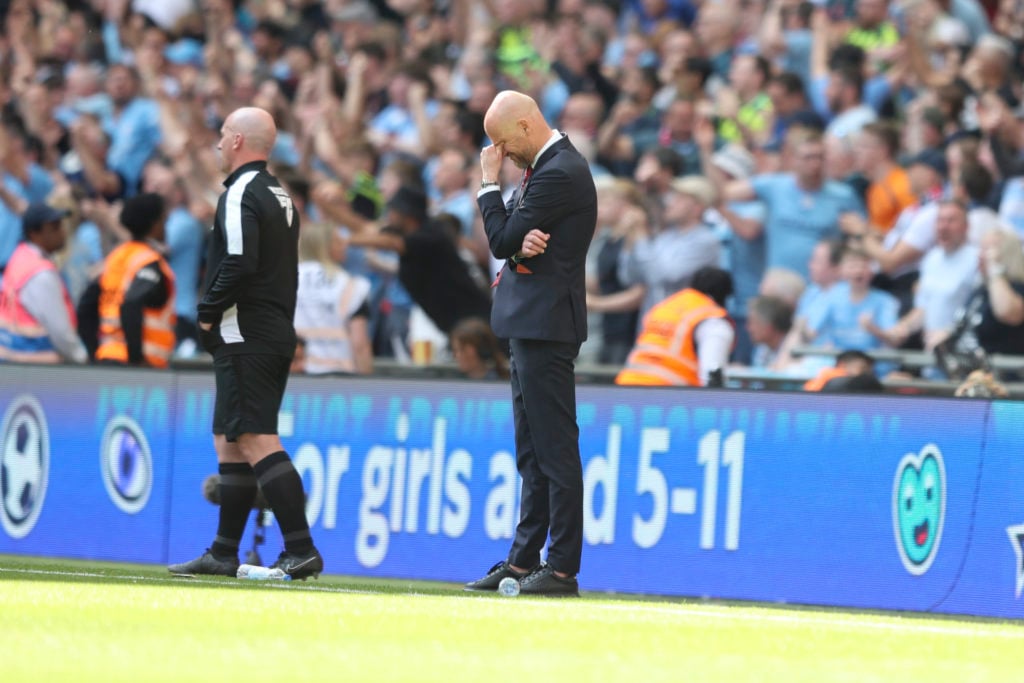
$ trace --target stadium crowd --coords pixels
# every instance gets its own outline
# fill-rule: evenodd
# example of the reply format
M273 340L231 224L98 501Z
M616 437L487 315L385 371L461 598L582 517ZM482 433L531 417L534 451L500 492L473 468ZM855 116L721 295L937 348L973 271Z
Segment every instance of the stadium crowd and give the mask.
M677 319L699 303L686 335L708 319L732 321L732 334L680 349L695 368L701 346L724 356L665 383L708 383L710 371L745 366L806 379L833 368L836 353L894 348L934 351L939 362L920 371L934 379L980 368L985 354L1024 354L1024 5L1012 0L270 0L6 0L0 42L0 359L83 362L114 339L107 361L160 365L158 358L197 354L195 316L206 238L222 188L216 146L224 116L241 105L271 111L279 130L270 167L290 193L304 228L297 323L306 372L372 372L374 357L426 362L454 359L476 377L505 372L500 348L478 319L485 316L490 280L502 265L491 258L476 203L484 113L499 90L530 93L550 121L589 159L599 194L598 226L588 264L591 335L580 356L585 361L627 367L647 313L683 290L694 292L671 307ZM710 266L729 272L731 295L722 303L690 288L695 274ZM121 323L174 327L173 342L162 329L105 331L132 300L139 302ZM126 251L152 255L148 266L111 258L132 241L150 246ZM64 285L26 286L50 262ZM521 180L517 169L506 163L501 187L509 197ZM85 312L86 350L67 334ZM793 353L810 345L832 350L819 356ZM900 368L879 362L879 376Z

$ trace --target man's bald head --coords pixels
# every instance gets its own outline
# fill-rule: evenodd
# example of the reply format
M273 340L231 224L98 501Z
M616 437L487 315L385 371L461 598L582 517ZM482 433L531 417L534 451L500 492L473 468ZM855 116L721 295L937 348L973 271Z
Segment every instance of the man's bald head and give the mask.
M494 99L484 116L484 127L487 135L495 145L501 147L505 155L511 158L520 168L524 168L532 163L535 156L551 136L551 130L534 99L518 91L501 91Z
M255 107L244 107L233 112L227 119L226 125L244 137L243 146L255 152L262 152L268 154L272 148L276 139L276 126L272 116L266 110Z
M540 117L539 105L530 97L517 91L502 91L496 95L485 115L484 126L488 136L493 138L492 129L497 132L506 130L510 127L514 127L519 120Z
M272 116L266 110L255 107L245 107L236 110L227 117L221 131L222 137L218 148L221 152L224 161L222 170L229 172L248 162L268 159L276 139L276 126Z

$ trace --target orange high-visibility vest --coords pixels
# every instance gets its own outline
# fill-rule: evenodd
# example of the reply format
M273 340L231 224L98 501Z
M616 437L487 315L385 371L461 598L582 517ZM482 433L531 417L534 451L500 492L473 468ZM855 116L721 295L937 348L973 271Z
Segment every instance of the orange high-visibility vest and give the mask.
M816 392L821 391L828 382L834 379L848 376L849 372L845 369L840 367L831 367L822 369L820 373L814 377L806 381L803 386L803 390Z
M121 323L121 307L134 278L141 269L153 263L157 263L169 286L167 301L160 309L145 308L143 315L143 354L147 363L153 367L166 368L175 345L174 276L166 261L159 252L143 242L131 241L120 246L107 257L100 281L101 288L99 310L100 321L99 344L96 354L97 360L111 360L128 363L128 351Z
M45 271L56 271L56 266L37 246L22 241L16 248L7 264L0 289L0 360L30 363L58 363L62 360L52 343L46 330L21 304L20 295L23 288L36 275ZM75 311L66 287L62 287L64 304L72 326L77 326Z
M658 303L644 316L642 330L624 368L616 377L616 384L624 385L701 386L698 357L694 339L694 331L702 321L712 318L728 318L727 311L705 294L688 287Z

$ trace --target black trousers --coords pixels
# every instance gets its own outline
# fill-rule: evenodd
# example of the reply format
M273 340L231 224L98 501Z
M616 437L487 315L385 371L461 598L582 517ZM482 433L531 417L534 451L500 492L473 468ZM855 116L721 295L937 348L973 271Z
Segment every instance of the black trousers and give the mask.
M541 550L550 532L547 561L557 571L575 575L579 572L583 540L583 482L576 409L574 361L579 351L579 344L533 340L512 339L510 364L517 467L523 481L520 519L508 561L515 566L532 567L539 563Z

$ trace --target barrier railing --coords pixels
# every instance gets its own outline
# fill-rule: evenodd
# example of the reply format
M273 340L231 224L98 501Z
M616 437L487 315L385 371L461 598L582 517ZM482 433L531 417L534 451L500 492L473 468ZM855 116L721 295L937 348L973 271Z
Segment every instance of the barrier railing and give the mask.
M936 354L920 351L893 349L875 349L865 353L879 362L894 362L910 369L919 369L936 365ZM1019 372L1024 371L1024 355L991 354L987 359L990 366L993 370L1000 372ZM841 353L840 349L810 346L802 346L794 348L791 352L794 357L815 356L835 357Z

